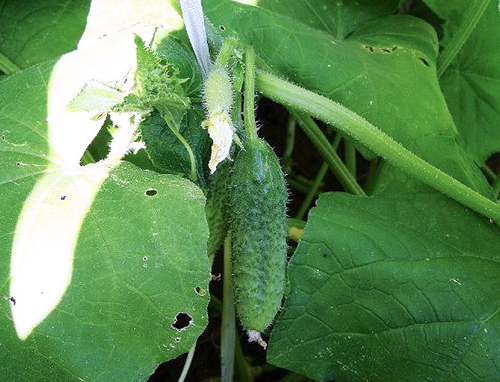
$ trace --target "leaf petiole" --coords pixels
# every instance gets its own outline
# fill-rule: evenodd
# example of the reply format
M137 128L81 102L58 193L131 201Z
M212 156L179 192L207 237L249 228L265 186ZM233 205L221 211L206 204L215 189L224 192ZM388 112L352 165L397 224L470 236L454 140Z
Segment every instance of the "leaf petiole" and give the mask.
M197 184L197 176L196 163L194 155L192 150L189 144L180 133L176 128L171 120L165 116L163 116L166 123L169 128L172 132L182 144L185 148L188 153L190 160L190 169L189 178L193 183Z
M360 142L399 169L477 212L492 219L499 224L500 220L500 206L473 190L454 178L435 167L411 152L373 125L351 110L329 99L281 79L271 74L258 70L256 76L256 85L263 95L284 105L310 115L325 122L330 124L343 133Z
M255 106L254 102L255 92L255 54L253 49L250 45L246 47L245 62L245 75L244 98L244 117L245 135L247 140L252 141L258 139L257 132L257 127L255 121Z

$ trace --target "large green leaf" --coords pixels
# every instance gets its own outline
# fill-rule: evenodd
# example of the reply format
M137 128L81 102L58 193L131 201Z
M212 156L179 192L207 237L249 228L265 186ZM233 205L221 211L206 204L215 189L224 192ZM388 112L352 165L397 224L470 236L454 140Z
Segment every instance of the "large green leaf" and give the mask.
M499 280L500 264L498 227L438 194L421 192L396 198L361 198L339 193L324 194L311 214L299 246L289 265L290 290L285 307L273 330L268 355L270 362L319 380L384 382L388 381L491 382L500 380L500 315Z
M478 163L482 164L487 157L500 149L500 131L498 127L500 120L500 29L500 15L497 1L490 1L483 15L458 53L440 79L440 83L457 127L460 133L458 140ZM426 0L427 4L441 17L445 20L444 25L443 54L452 47L457 37L470 21L474 14L475 9L485 1L479 0L472 1L466 0L447 2L431 0Z
M90 0L47 0L13 1L6 0L0 6L0 53L7 57L20 68L25 68L32 65L58 56L76 48L78 41L82 34L85 27L85 23L90 4Z
M207 0L205 8L212 24L224 26L223 35L234 34L253 45L261 59L277 74L334 100L353 110L421 157L473 188L490 197L491 192L478 169L472 166L467 155L454 141L457 132L441 91L436 72L437 38L433 28L423 20L403 15L390 15L391 8L384 3L360 2L355 7L343 2L327 2L320 0L311 0L306 3L312 9L322 9L320 15L332 15L325 26L322 21L326 16L316 16L316 21L311 21L311 12L302 12L304 3L274 2L267 9L257 6L247 6L226 0ZM441 152L452 154L446 161L460 163L456 166L443 165L442 156L434 155ZM344 20L354 20L355 27L346 29ZM347 34L336 32L335 26L348 30Z
M127 162L108 161L78 167L78 162L85 148L74 129L72 133L56 127L58 118L48 118L48 110L54 109L46 95L53 87L53 62L34 66L0 83L0 134L0 202L3 208L0 241L0 281L4 313L0 319L0 379L27 381L144 381L160 363L189 350L207 323L208 284L210 273L206 252L208 229L204 213L205 198L200 189L188 181L176 176L141 170Z
M290 3L285 4L282 0L262 0L257 2L258 6L262 8L291 18L295 20L299 20L303 23L313 28L327 32L339 40L343 39L365 22L377 19L394 13L398 7L397 1L385 0L374 1L372 0L350 1L310 0L295 2L290 7Z

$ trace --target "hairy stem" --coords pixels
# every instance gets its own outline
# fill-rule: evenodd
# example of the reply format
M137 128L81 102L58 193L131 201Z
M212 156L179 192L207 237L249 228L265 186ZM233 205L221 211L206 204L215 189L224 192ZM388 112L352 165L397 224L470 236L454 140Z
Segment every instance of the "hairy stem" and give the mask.
M253 49L250 45L246 47L245 62L245 76L244 99L244 123L246 140L251 141L258 139L257 132L257 127L255 121L255 105L254 101L255 93L255 54Z
M283 80L266 72L258 71L256 77L256 86L265 96L291 108L301 111L330 124L343 133L360 142L399 169L452 198L473 210L490 218L500 224L500 206L427 162L409 151L373 125L351 110L331 100Z
M224 42L220 50L216 59L216 66L221 66L223 67L227 65L233 53L234 48L236 47L237 41L235 38L227 38Z

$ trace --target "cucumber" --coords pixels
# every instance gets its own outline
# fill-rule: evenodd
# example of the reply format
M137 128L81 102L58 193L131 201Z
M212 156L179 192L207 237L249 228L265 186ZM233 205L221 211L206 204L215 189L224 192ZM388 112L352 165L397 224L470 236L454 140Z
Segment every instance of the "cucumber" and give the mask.
M207 194L207 201L205 207L205 212L209 228L209 237L207 245L207 253L209 256L215 253L221 246L228 232L228 216L229 212L228 199L228 178L230 175L230 161L223 161L217 170L209 179L209 190Z
M234 162L230 185L230 226L233 249L233 280L236 309L243 327L249 334L264 331L271 323L280 308L285 286L285 273L287 249L286 234L286 215L287 191L282 170L277 157L267 142L259 138L245 141L245 149L239 152Z

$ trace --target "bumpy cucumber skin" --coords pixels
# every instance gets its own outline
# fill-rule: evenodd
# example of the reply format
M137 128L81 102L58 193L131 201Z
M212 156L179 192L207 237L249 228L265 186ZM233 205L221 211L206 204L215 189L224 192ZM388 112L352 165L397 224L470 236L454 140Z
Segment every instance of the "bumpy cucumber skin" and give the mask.
M205 212L209 228L209 237L207 245L207 254L211 255L217 251L223 243L228 231L228 217L229 213L228 196L228 183L230 175L230 161L226 160L220 164L216 172L210 176L209 183L209 190L207 196L207 201L205 207Z
M233 250L233 281L235 292L235 302L240 321L244 329L262 332L270 325L280 307L285 285L285 274L287 247L286 238L286 214L287 192L283 174L278 159L270 146L263 140L259 139L245 143L245 150L240 150L233 167L230 195L231 231Z
M223 111L227 113L231 110L234 96L232 82L227 69L220 67L215 67L209 74L204 85L204 100L209 114L210 114L216 111Z

